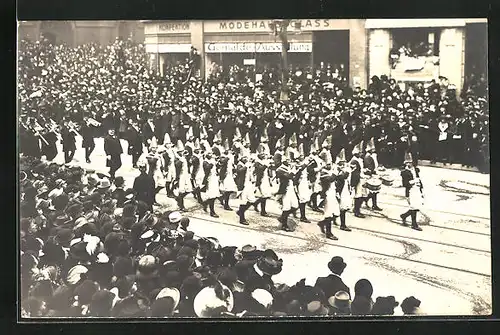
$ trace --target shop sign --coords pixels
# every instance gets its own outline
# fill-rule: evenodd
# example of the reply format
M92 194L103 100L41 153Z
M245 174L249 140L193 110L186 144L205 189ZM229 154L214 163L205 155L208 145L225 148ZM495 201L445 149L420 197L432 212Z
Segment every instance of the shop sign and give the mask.
M207 21L205 24L205 32L268 32L271 30L270 26L271 20L239 20L235 21ZM324 30L330 29L334 27L334 20L326 19L306 19L304 20L292 20L288 29L289 31L293 31L295 22L300 21L301 23L301 29L305 31Z
M282 49L281 43L209 43L205 45L205 52L208 53L281 53ZM290 46L289 52L298 53L308 53L312 52L312 43L291 43Z
M190 22L186 21L171 21L173 22L169 22L159 23L158 27L160 32L189 32L190 26Z

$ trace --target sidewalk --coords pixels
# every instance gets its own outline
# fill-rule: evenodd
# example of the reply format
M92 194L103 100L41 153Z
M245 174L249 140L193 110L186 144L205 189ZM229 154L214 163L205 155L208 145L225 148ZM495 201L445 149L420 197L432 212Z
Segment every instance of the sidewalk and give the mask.
M428 160L419 160L418 164L421 166L426 166L439 168L443 168L455 170L459 170L475 172L480 172L478 168L476 167L471 167L473 168L463 166L460 164L447 164L436 162L437 163L432 163Z

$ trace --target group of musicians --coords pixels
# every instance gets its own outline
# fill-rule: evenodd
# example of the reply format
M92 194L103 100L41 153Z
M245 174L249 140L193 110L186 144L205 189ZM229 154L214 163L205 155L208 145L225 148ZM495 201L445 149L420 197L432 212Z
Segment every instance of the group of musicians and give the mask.
M366 144L358 143L352 151L352 159L346 162L346 152L343 148L336 157L331 157L332 136L327 136L320 144L320 137L316 136L306 155L302 142L298 145L296 134L287 139L278 139L271 151L266 127L256 150L252 153L249 135L242 136L237 128L231 147L227 139L223 140L220 130L210 142L204 126L197 137L189 129L185 141L172 141L169 134L165 134L161 146L154 135L143 142L144 137L138 125L131 121L128 137L128 154L132 156L133 165L141 171L134 184L138 200L142 200L153 209L159 191L165 187L168 197L175 198L180 210L185 211L184 198L191 193L212 217L218 217L214 207L217 199L226 211L232 211L228 201L233 198L239 203L237 214L241 225L249 225L244 214L251 206L262 216L267 217L266 204L270 198L280 202L282 213L279 218L280 228L286 231L294 230L295 220L289 220L290 215L296 216L298 210L301 222L310 222L306 215L306 205L316 212L323 212L323 218L317 225L328 239L338 240L332 233L332 224L336 226L339 217L341 230L351 231L346 222L346 212L351 210L358 219L366 217L361 212L362 204L368 205L371 200L371 210L380 211L378 196L382 183L392 184L389 176L381 174L373 137ZM98 122L86 117L81 127L66 121L58 132L54 122L48 122L51 126L43 129L37 122L30 119L21 122L21 129L39 139L38 151L27 146L36 147L33 143L23 143L24 154L53 160L57 154L57 141L61 139L66 163L71 162L76 151L75 136L81 136L87 163L95 147L94 134ZM405 220L411 216L411 228L421 230L417 222L417 213L422 204L423 192L418 170L409 152L405 156L405 167L401 174L403 184L410 208L401 217L403 225L407 225ZM103 139L110 179L114 180L116 171L122 166L123 149L115 130L111 128Z

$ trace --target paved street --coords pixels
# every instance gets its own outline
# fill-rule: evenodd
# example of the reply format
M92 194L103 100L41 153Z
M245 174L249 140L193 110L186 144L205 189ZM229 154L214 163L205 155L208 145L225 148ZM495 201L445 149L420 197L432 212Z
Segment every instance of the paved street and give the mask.
M275 277L275 281L292 285L302 278L306 278L306 283L313 285L316 278L328 274L327 263L332 256L338 255L343 257L347 265L343 278L352 291L357 280L367 278L373 283L374 297L392 295L401 303L404 298L413 295L421 300L423 312L433 315L485 315L491 313L491 263L489 175L472 172L429 167L421 167L421 176L425 192L425 207L419 217L423 232L417 231L401 226L399 216L405 209L404 189L400 185L399 171L393 171L396 181L392 187L384 187L379 197L379 205L385 210L377 212L362 208L368 218L358 219L348 212L347 223L353 232L344 232L334 227L333 233L338 237L338 242L323 239L315 223L322 218L317 213L308 212L310 224L301 223L295 232L284 232L277 229L278 223L276 219L280 212L279 205L273 201L268 201L268 211L273 217L262 218L250 208L247 213L248 227L239 225L235 212L224 211L217 203L216 210L221 218L214 219L204 213L191 196L186 199L186 207L192 210L185 215L191 217L191 230L202 236L216 236L223 245L235 245L254 244L260 248L273 248L284 261L283 271ZM78 149L74 162L106 173L103 139L96 139L96 148L92 156L92 164L85 164L83 149ZM131 167L131 156L123 155L123 167L116 173L126 178L126 187L130 187L139 172ZM175 201L166 197L162 192L158 198L163 208L175 208ZM63 162L63 155L60 148L56 162ZM81 148L81 139L77 138L77 147ZM397 308L397 314L401 314L401 310Z

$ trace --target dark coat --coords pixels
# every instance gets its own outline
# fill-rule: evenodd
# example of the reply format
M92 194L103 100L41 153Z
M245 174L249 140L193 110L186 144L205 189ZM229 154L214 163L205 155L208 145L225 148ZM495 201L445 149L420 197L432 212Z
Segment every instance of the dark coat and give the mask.
M144 173L140 173L142 174L136 177L134 181L133 188L136 194L136 199L139 201L143 201L147 204L151 206L154 202L155 198L155 183L153 177L150 176Z
M281 168L276 169L276 176L279 180L280 184L277 194L279 194L283 195L286 193L286 189L288 185L289 180L293 178L294 177L292 174Z
M134 153L142 153L143 149L143 144L142 140L141 135L138 130L137 130L133 127L129 127L129 128L126 133L126 140L127 138L129 144L128 148L128 152L131 156Z
M75 141L76 134L72 131L66 128L63 128L61 132L62 142L63 146L63 150L64 152L77 150L76 149L76 139Z
M315 287L319 288L325 293L325 297L329 298L329 297L333 296L340 291L344 291L350 294L350 289L345 284L340 277L333 274L326 277L319 277L315 283Z
M121 166L121 154L123 153L123 149L122 147L119 139L108 135L108 136L105 137L104 142L104 149L107 156L111 156L109 160L107 160L107 165L108 167L115 166Z
M87 147L92 147L94 144L94 139L96 131L96 128L93 126L84 124L81 128L80 133L82 137L82 145L84 148Z

